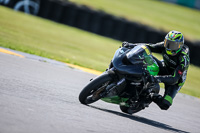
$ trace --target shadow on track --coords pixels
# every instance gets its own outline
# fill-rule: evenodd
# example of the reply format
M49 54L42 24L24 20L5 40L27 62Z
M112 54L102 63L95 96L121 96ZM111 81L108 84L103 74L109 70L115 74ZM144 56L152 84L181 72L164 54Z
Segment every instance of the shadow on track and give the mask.
M130 115L119 112L106 109L104 109L97 107L89 105L88 106L93 108L96 109L110 113L120 116L131 119L132 120L136 121L149 125L159 128L166 130L167 130L180 133L190 133L182 130L176 129L166 124L162 123L152 120L142 117L134 115Z

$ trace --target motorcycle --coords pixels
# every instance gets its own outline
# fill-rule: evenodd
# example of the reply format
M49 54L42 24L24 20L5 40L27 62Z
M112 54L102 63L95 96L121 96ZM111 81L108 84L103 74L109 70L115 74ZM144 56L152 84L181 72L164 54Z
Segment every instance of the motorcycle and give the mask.
M152 79L152 77L157 75L159 71L159 67L150 50L145 44L138 44L133 48L121 47L117 49L111 62L108 69L103 73L99 76L94 79L91 79L90 83L83 88L79 95L79 101L83 104L87 105L95 102L101 99L101 100L109 103L118 104L122 112L126 113L131 114L138 112L144 109L152 102L151 97L154 93L159 93L160 89L159 84L148 79Z

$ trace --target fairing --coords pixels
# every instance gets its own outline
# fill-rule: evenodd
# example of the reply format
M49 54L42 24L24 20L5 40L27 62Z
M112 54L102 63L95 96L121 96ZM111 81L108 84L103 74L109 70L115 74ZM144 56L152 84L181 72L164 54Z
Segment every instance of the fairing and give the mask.
M150 51L147 46L143 45L139 45L131 49L131 50L123 47L118 49L115 54L112 60L112 65L113 63L114 68L122 74L129 74L136 77L141 77L143 73L143 69L146 65L148 70L150 74L154 76L158 74L159 70L159 68L156 62L153 58Z
M112 63L115 70L121 74L130 75L136 77L142 77L142 75L144 71L144 66L148 70L151 75L157 75L159 70L159 68L156 62L153 58L151 54L151 51L144 45L139 45L131 49L129 49L124 47L120 48L116 51L114 56L112 60ZM115 96L110 96L102 98L100 99L106 102L117 104L124 106L129 107L129 106L126 101L130 98L125 98L114 95Z

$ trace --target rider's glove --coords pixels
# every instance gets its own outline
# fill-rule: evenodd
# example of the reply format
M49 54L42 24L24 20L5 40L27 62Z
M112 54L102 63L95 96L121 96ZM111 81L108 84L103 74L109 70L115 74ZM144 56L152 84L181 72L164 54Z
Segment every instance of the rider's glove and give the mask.
M129 47L129 43L125 41L122 43L122 47L124 47L128 48Z

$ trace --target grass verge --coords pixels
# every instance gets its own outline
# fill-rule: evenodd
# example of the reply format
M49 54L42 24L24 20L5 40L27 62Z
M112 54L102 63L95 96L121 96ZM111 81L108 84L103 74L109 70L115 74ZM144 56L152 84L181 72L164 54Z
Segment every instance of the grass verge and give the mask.
M0 46L10 48L16 50L49 58L64 62L70 63L100 71L104 71L107 67L114 54L115 50L121 45L121 42L117 41L104 37L74 28L53 22L33 16L28 15L20 12L16 12L7 8L0 6ZM200 68L191 65L189 69L188 76L186 83L181 91L181 92L198 97L200 97L200 91L199 87L200 83L199 84L200 79L198 75L200 75ZM158 58L162 58L159 55Z
M17 50L57 60L82 66L87 67L101 71L105 70L111 59L114 52L119 46L122 43L112 39L99 36L95 34L83 31L76 28L71 27L60 24L33 16L28 15L20 12L16 12L7 8L0 6L0 46L6 47Z

